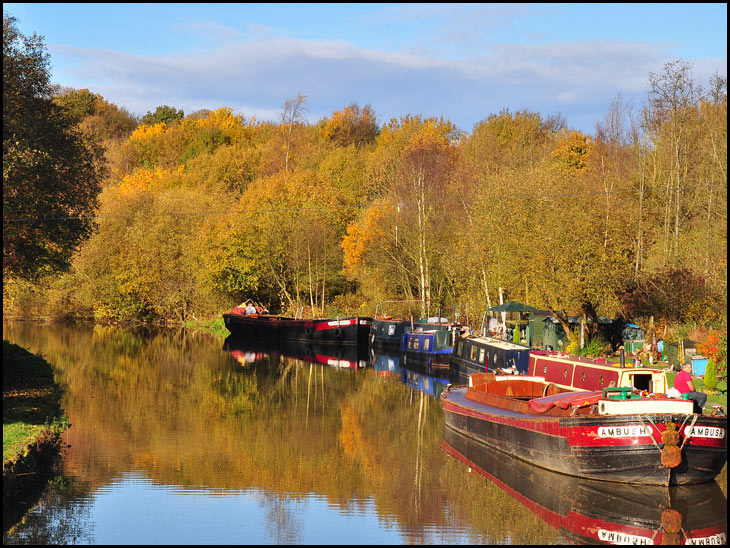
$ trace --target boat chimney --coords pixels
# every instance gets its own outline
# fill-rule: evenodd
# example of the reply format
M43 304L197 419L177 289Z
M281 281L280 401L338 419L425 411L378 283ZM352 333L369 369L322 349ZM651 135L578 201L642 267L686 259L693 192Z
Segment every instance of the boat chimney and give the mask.
M620 366L621 368L625 368L625 351L623 345L620 349Z

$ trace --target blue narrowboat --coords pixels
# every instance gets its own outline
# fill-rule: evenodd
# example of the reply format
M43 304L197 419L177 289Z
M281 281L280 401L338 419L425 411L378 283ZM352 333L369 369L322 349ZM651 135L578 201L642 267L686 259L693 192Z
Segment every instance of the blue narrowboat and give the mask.
M419 329L410 332L403 335L401 349L403 365L410 369L431 375L444 373L449 371L450 363L455 340L461 327L459 324L449 324L448 328L435 331L423 331Z
M499 372L518 374L527 374L529 365L531 347L486 336L464 336L458 335L455 342L454 350L451 356L451 373L456 383L463 384L467 383L470 375L474 373Z

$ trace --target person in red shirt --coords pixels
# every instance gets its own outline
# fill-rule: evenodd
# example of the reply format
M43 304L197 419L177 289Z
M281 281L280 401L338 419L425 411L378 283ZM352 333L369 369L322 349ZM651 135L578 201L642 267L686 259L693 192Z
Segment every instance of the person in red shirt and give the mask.
M683 394L688 394L689 399L693 400L694 404L694 412L701 414L707 399L707 394L696 391L692 379L692 363L686 363L682 366L682 370L679 372L674 381L674 388Z

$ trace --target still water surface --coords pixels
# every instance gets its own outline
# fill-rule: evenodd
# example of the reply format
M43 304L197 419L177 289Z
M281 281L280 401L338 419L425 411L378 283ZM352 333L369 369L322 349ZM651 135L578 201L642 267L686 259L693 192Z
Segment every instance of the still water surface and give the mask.
M445 383L402 368L397 357L375 356L361 363L315 356L298 357L271 349L226 347L213 336L173 330L146 332L115 327L42 325L28 322L3 322L3 338L46 357L65 391L62 403L72 427L66 432L59 474L21 522L5 533L3 543L112 544L561 544L567 541L672 540L661 528L661 513L669 508L678 510L687 538L725 542L727 523L726 481L684 490L622 489L593 485L506 461L446 432L438 396Z

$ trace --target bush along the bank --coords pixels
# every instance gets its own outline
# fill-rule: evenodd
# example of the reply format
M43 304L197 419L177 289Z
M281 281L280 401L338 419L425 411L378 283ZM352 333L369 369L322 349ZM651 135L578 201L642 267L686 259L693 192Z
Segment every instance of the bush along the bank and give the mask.
M54 381L52 368L46 361L7 341L3 341L3 509L7 508L43 486L50 476L59 452L61 434L68 425L60 406L61 391Z

